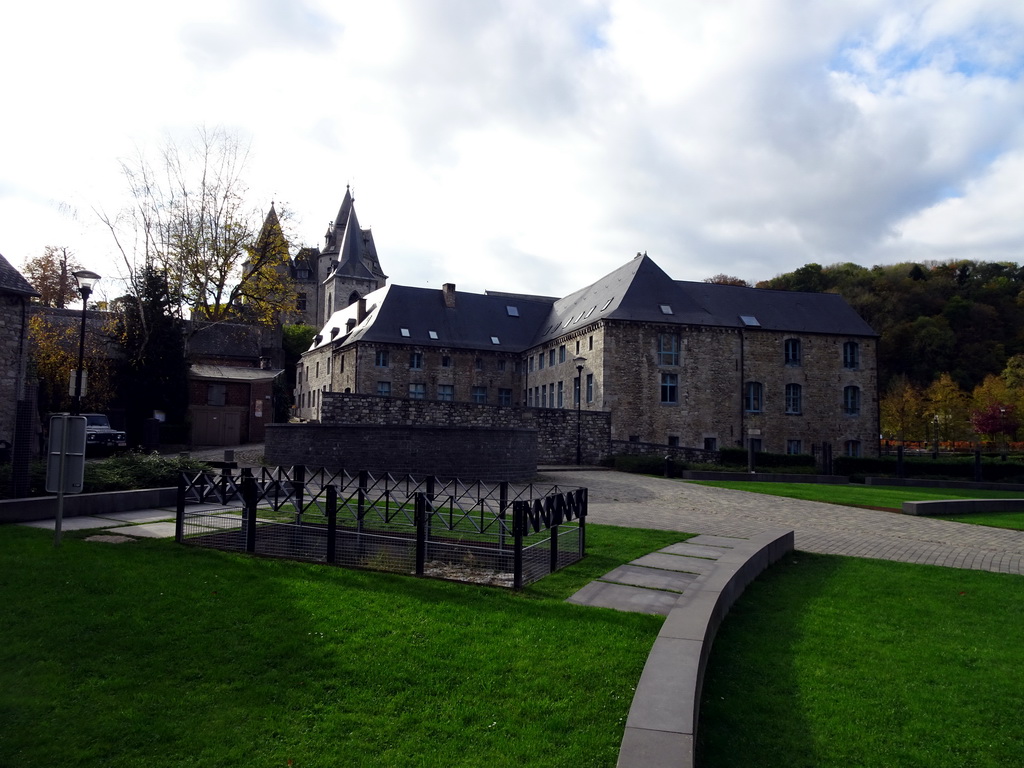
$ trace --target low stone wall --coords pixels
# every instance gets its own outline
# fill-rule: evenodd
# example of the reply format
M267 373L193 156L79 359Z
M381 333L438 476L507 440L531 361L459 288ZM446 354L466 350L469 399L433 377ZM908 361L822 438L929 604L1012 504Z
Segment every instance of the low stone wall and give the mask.
M152 508L175 508L177 489L172 487L95 493L69 494L64 495L63 517L83 516ZM57 512L57 496L46 496L4 500L0 500L0 523L29 522L54 518Z
M949 500L908 501L902 503L902 512L909 515L922 516L949 516L969 514L1003 512L1024 512L1024 499L957 499Z
M324 392L321 410L321 423L326 425L427 426L462 428L532 430L536 433L537 461L543 464L575 464L578 428L583 464L597 464L610 454L611 413L602 411L580 411L577 428L577 412L573 409L554 409L485 405L472 403L406 399L344 393Z
M537 435L534 430L505 428L451 427L410 424L392 425L299 423L267 425L265 459L268 464L281 466L304 465L338 469L343 468L402 474L430 475L494 481L525 481L533 478L537 470Z

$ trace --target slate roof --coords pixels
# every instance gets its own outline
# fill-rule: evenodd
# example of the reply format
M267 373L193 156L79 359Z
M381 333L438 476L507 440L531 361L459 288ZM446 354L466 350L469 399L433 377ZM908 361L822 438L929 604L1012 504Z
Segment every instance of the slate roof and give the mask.
M445 305L443 290L410 287L391 284L365 296L367 316L346 336L347 320L357 318L357 304L334 313L321 332L321 342L315 342L311 349L331 342L333 329L338 329L333 338L347 344L359 341L414 344L425 346L519 352L529 347L538 327L549 314L551 300L542 298L498 296L455 291L455 305L452 309Z
M599 319L685 324L733 328L759 327L765 330L864 336L876 336L876 332L839 296L834 294L775 291L744 287L673 280L645 254L636 258L590 285L554 303L550 316L539 332L533 344L541 344ZM755 318L756 326L741 318Z
M330 277L338 276L368 279L376 279L385 277L381 270L371 230L360 227L355 211L354 202L349 188L346 188L346 193L334 223L326 234L326 242L323 254L328 255L337 263Z
M781 291L673 280L644 253L583 289L561 299L490 292L483 295L456 291L455 309L445 308L443 290L391 285L366 295L367 316L346 336L346 321L357 318L356 304L334 313L313 348L333 340L415 344L426 346L524 351L601 319L736 328L758 328L771 331L874 337L876 332L838 295ZM499 338L499 346L491 343L491 336ZM515 306L516 317L507 309Z
M0 256L0 291L7 293L28 296L38 296L40 295L28 282L21 274L18 270L11 265L1 253Z

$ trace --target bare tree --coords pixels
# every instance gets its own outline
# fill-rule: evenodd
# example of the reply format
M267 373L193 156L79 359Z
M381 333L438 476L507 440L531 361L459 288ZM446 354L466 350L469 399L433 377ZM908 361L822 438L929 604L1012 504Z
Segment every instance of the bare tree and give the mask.
M51 307L64 308L66 304L76 299L78 295L77 282L72 273L82 268L72 252L65 246L45 246L43 254L27 260L23 270L26 278L40 294L39 303Z
M721 273L708 278L704 278L703 282L713 284L719 284L746 287L752 287L749 282L741 278Z
M182 146L170 141L164 145L155 168L142 153L120 164L133 204L114 218L100 212L122 255L132 296L142 295L140 276L148 268L164 276L177 313L214 322L234 318L273 323L277 310L292 309L295 291L289 289L288 247L257 247L263 212L248 205L243 175L249 151L234 135L222 129L198 129L192 142Z

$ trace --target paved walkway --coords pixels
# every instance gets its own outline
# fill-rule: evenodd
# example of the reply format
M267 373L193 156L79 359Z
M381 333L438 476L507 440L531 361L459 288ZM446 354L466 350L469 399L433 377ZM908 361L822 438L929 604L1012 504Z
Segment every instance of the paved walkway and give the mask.
M709 487L673 480L607 471L562 470L543 472L543 479L568 486L581 485L589 487L589 521L594 523L662 529L745 538L773 529L793 529L797 550L971 569L1024 574L1024 531L1013 531L925 518Z

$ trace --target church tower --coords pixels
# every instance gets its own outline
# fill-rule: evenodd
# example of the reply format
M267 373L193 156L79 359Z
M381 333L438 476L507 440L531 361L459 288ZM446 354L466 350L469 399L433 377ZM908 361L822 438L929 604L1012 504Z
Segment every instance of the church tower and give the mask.
M325 237L325 245L318 258L317 271L320 317L315 325L323 326L334 312L356 302L359 298L386 285L387 277L381 269L371 230L360 228L354 206L354 199L348 186L335 221L329 224Z

